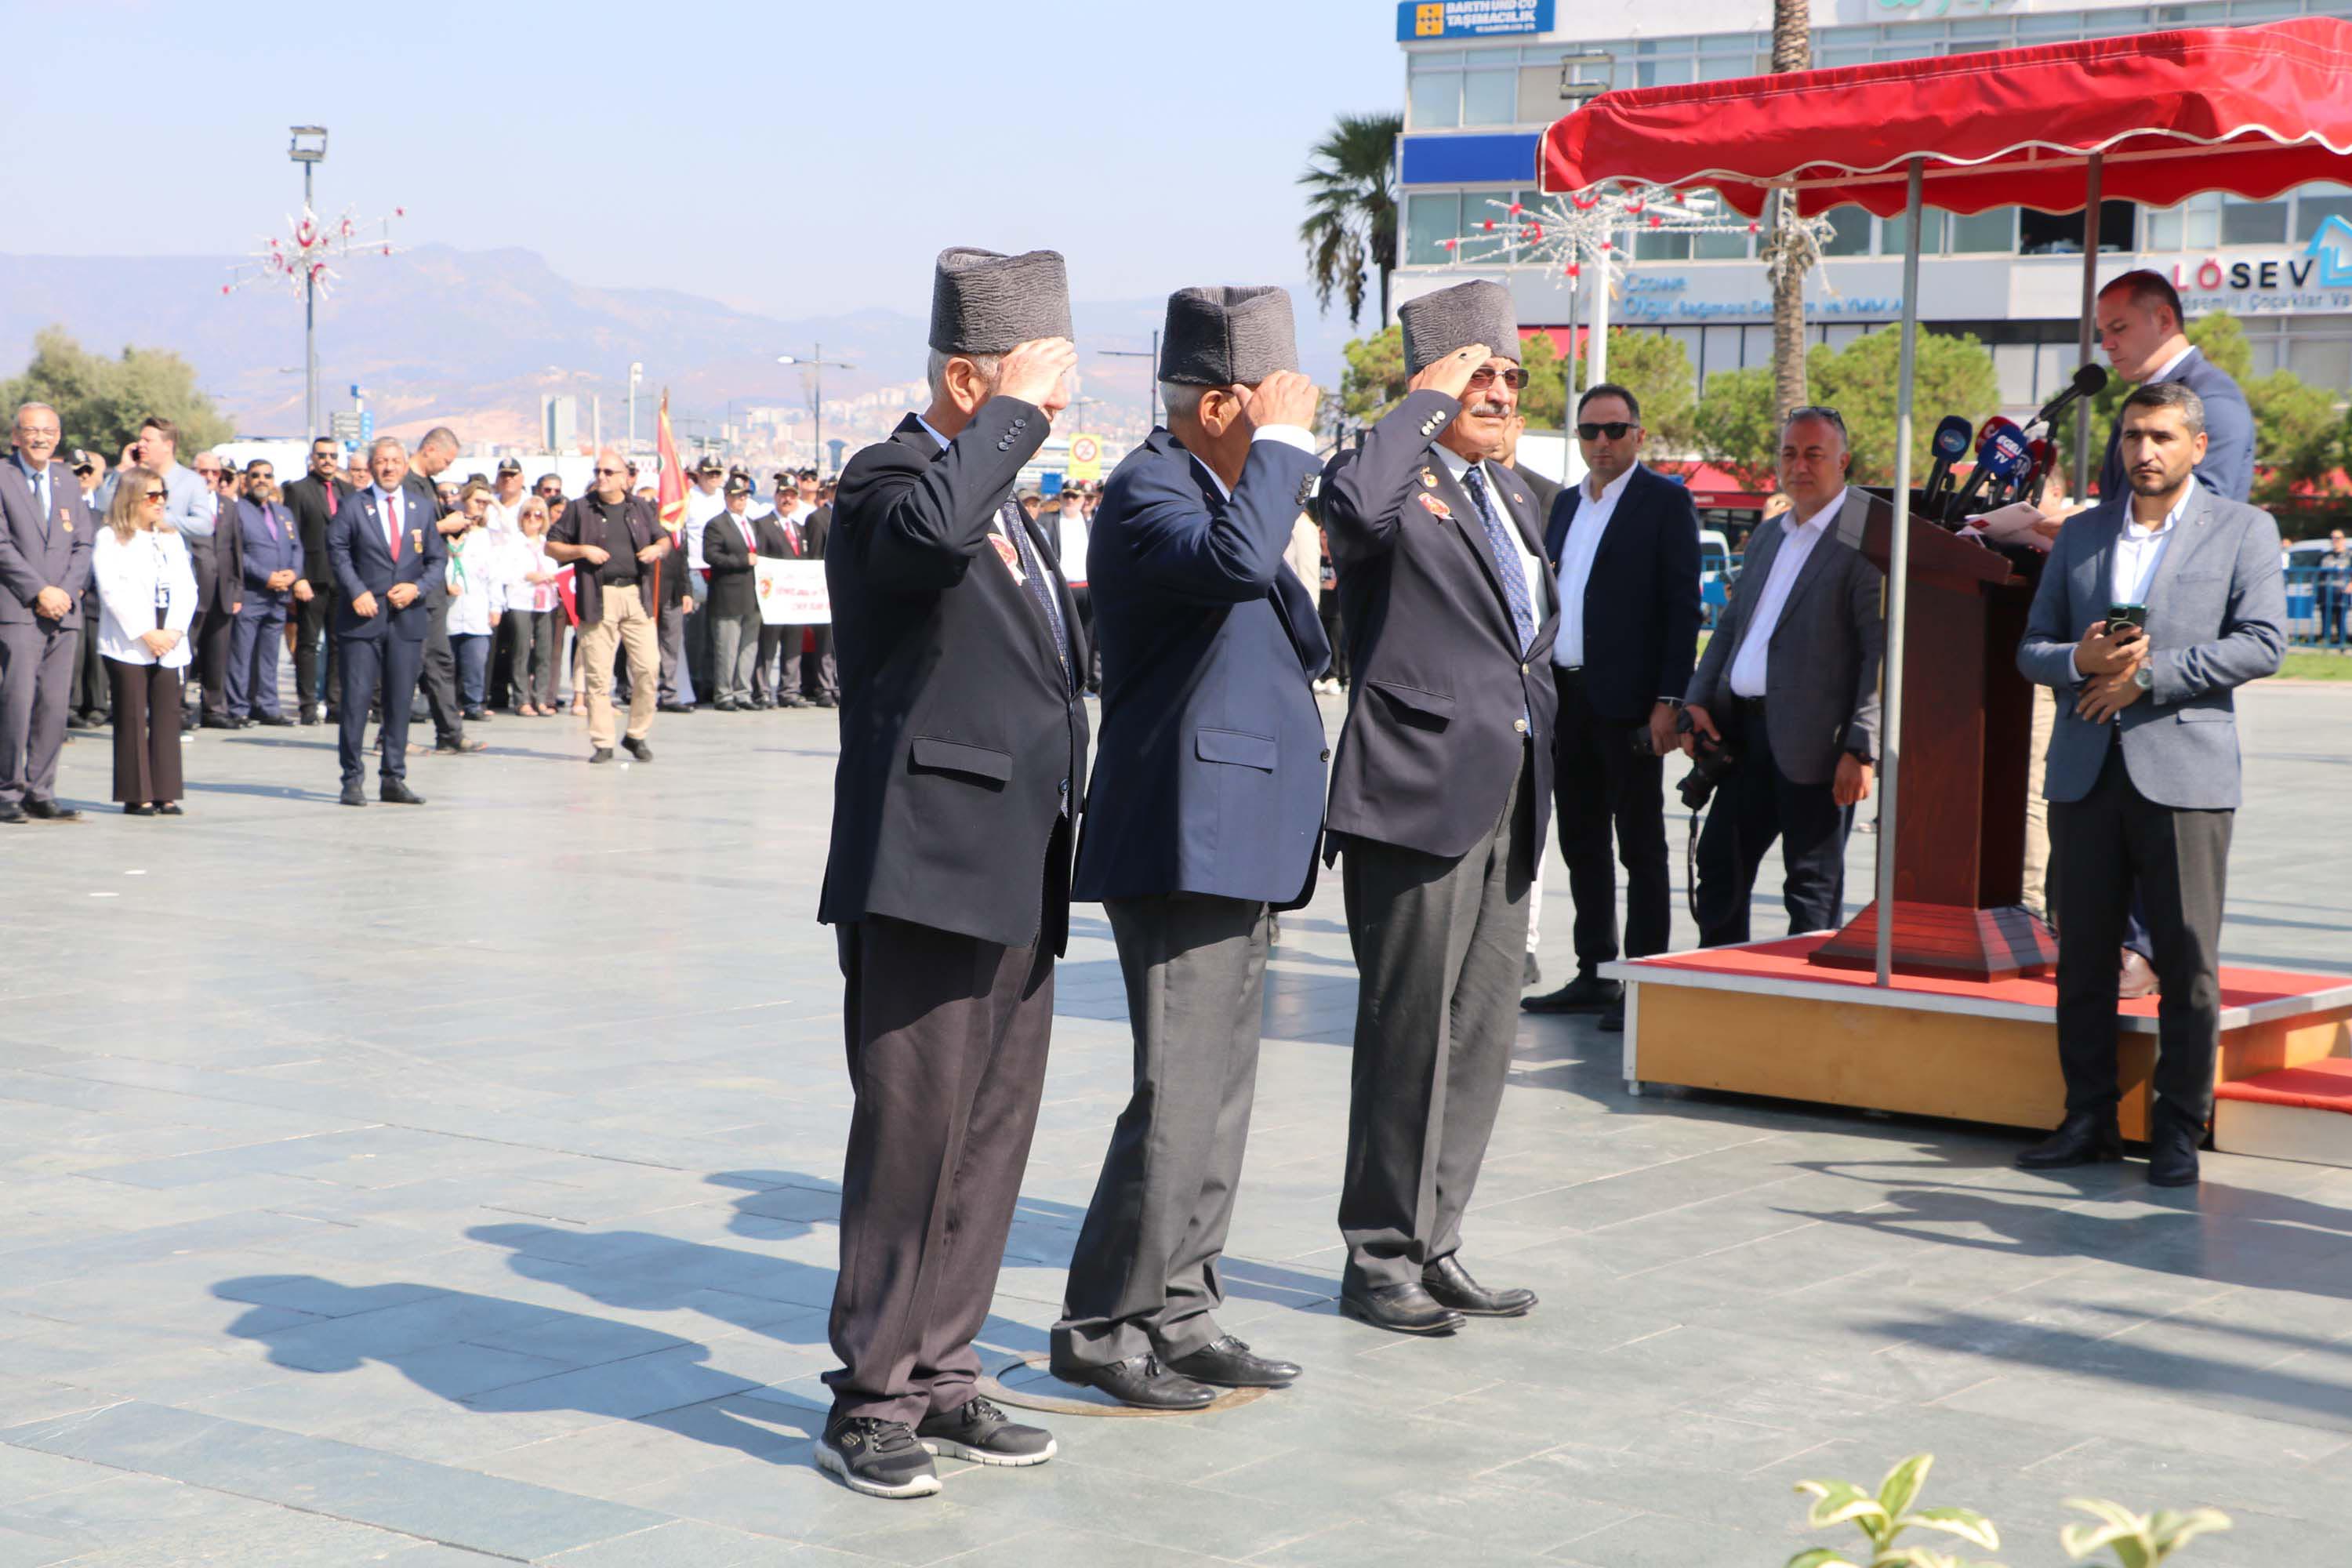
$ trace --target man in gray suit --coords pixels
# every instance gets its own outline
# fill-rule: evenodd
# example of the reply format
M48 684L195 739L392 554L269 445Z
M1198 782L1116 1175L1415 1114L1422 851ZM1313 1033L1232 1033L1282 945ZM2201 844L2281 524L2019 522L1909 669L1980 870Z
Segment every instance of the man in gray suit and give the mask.
M1782 844L1784 900L1791 934L1835 928L1842 915L1844 849L1855 805L1868 796L1879 741L1883 574L1859 549L1871 510L1886 504L1846 485L1851 458L1843 417L1832 407L1795 409L1783 424L1778 464L1780 487L1794 505L1752 538L1738 584L1686 690L1685 752L1730 745L1737 758L1720 783L1697 848L1696 909L1703 947L1748 942L1750 893L1764 856L1776 838Z
M2144 383L2123 404L2119 448L2129 487L2062 529L2046 563L2017 658L2021 670L2061 698L2046 768L2060 933L2057 1021L2067 1112L2055 1135L2019 1155L2019 1165L2045 1170L2120 1158L2116 1000L2118 948L2135 884L2143 900L2161 991L2148 1180L2156 1185L2192 1185L2210 1102L2218 1041L2218 950L2229 843L2241 785L2232 689L2278 670L2285 644L2280 531L2269 514L2215 495L2194 476L2210 453L2204 400L2182 382Z
M79 481L65 465L51 460L62 434L58 414L47 405L28 402L16 411L13 428L14 458L0 467L0 822L79 820L79 813L56 803L55 786L79 637L83 590L89 582L93 529Z

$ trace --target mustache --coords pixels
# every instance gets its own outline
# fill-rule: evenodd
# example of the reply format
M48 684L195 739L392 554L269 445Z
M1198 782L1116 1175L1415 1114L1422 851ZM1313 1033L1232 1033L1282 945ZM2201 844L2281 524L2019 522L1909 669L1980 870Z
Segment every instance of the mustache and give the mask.
M1465 412L1476 416L1502 417L1506 416L1506 410L1498 402L1489 399L1481 401L1466 408Z

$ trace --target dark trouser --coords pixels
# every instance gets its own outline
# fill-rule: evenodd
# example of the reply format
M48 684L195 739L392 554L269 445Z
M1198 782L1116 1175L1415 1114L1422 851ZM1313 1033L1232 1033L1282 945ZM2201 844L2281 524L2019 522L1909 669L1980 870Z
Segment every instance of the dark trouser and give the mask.
M789 698L799 698L804 700L803 671L811 658L803 653L803 645L815 628L799 626L784 626L765 629L777 635L781 650L780 670L773 698L780 702Z
M706 610L697 617L708 625L710 645L710 695L719 702L749 703L752 668L759 650L761 627L758 613L720 617Z
M2059 932L2057 1027L2069 1110L2111 1113L2118 1099L2116 990L2126 910L2136 889L2145 910L2158 983L2158 1055L2153 1082L2161 1105L2200 1126L2210 1113L2218 1043L2218 952L2233 811L2170 808L2147 800L2130 782L2117 738L2093 788L2080 801L2051 803L2051 827Z
M1100 667L1099 653L1093 641L1093 616L1090 590L1087 586L1073 584L1071 588L1071 595L1080 625L1087 633L1089 649L1089 665L1085 684L1088 691L1100 691Z
M437 585L431 590L430 618L426 636L421 647L422 660L419 675L410 685L421 685L435 730L436 744L452 744L463 739L462 716L458 702L455 653L447 629L449 606L446 590ZM404 700L402 713L406 714L407 707ZM390 705L384 710L389 719Z
M98 631L100 611L95 590L84 594L82 625L84 631L75 662L70 703L72 711L92 718L101 716L109 710L111 703L110 680L104 658L99 650Z
M232 664L234 622L236 618L224 603L220 606L198 611L189 635L196 675L201 683L201 708L204 718L223 722L228 718L228 673Z
M493 630L485 700L486 707L508 710L528 700L526 667L518 658L529 633L526 626L531 612L509 608Z
M53 802L60 752L65 738L73 674L82 633L37 617L34 623L0 625L0 802L21 805L26 798Z
M1668 943L1671 901L1663 801L1664 759L1633 745L1638 736L1646 742L1646 721L1632 724L1602 717L1591 709L1582 672L1555 668L1559 709L1554 771L1557 831L1575 909L1574 948L1580 974L1591 974L1620 955L1612 839L1628 879L1623 953L1635 959L1663 952Z
M751 678L753 700L779 703L787 692L796 692L798 677L798 650L802 637L801 627L764 625L761 627Z
M840 928L848 1062L855 1097L842 1184L840 1266L828 1330L842 1368L825 1374L836 1415L913 1423L967 1403L981 1368L973 1344L987 1318L1036 1121L1051 1027L1055 956L1046 945L1015 949L898 920L872 918Z
M279 667L287 613L285 606L263 603L256 595L235 617L229 666L226 683L227 710L232 717L242 719L257 712L271 718L280 717Z
M685 660L685 619L674 605L661 608L656 622L658 658L657 701L664 705L694 702L696 690L691 669Z
M1345 686L1349 679L1348 661L1340 616L1339 598L1336 587L1324 589L1318 601L1318 616L1331 650L1331 662L1328 677Z
M714 672L715 635L718 625L708 605L709 573L696 573L691 591L696 601L696 610L683 620L684 654L694 690L704 697L715 700L719 694L720 679Z
M803 694L813 700L819 699L837 700L839 691L836 664L833 647L833 631L830 624L810 626L814 649L802 659L801 672Z
M489 634L452 634L450 640L457 668L458 688L462 710L467 711L480 709L484 704L491 637Z
M299 710L304 713L315 712L323 695L331 710L339 704L336 643L327 633L331 606L331 589L313 584L313 599L292 605L289 613L296 629L294 661Z
M511 677L516 702L551 708L556 704L558 687L558 652L562 637L562 612L558 610L538 611L512 610L503 618L502 628L512 628Z
M1525 756L1494 829L1465 855L1453 859L1354 838L1342 841L1344 902L1360 978L1346 1162L1338 1219L1349 1249L1345 1285L1367 1289L1418 1281L1425 1267L1453 1255L1499 1106L1517 1030L1533 861L1534 799Z
M123 805L163 804L180 799L184 789L180 739L182 678L177 668L106 659L113 712L113 799Z
M1222 1334L1212 1315L1223 1302L1219 1269L1244 1154L1260 1050L1262 994L1270 926L1265 904L1202 894L1105 901L1125 980L1134 1045L1134 1090L1117 1123L1071 1262L1060 1322L1052 1331L1055 1364L1097 1367L1154 1352L1170 1360L1200 1350Z
M392 635L387 627L385 635L373 638L346 637L339 653L342 687L339 717L339 758L343 784L360 783L364 774L364 737L370 705L381 693L380 773L383 779L404 779L412 699L420 678L425 644Z
M1739 760L1717 789L1697 848L1696 910L1702 947L1732 945L1750 941L1750 895L1765 856L1777 838L1782 846L1784 901L1790 934L1836 928L1842 920L1844 851L1853 813L1835 804L1832 783L1798 784L1783 776L1772 754L1761 700L1740 700L1732 722L1722 726L1726 742L1738 749Z

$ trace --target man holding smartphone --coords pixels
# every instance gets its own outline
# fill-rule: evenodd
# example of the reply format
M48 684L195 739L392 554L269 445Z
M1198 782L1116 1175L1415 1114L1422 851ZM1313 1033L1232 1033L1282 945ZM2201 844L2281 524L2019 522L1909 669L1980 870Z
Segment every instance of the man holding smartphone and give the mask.
M2276 672L2286 643L2279 529L2269 514L2214 494L2194 478L2209 447L2203 400L2183 383L2159 381L2139 386L2122 405L2118 447L2129 485L2060 531L2045 566L2017 660L2027 679L2056 689L2060 708L2045 770L2060 942L2057 1021L2067 1112L2056 1133L2017 1157L2026 1169L2058 1168L2120 1159L2116 1003L2118 955L2136 884L2144 904L2161 993L2148 1179L2156 1185L2192 1185L2211 1100L2219 1018L2218 952L2229 844L2241 786L2232 695L2236 686Z

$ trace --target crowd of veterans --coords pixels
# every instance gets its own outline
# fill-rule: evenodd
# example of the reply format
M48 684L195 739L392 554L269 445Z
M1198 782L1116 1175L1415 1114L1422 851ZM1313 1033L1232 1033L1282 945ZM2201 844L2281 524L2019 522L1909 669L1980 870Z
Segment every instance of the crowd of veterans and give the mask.
M74 815L54 798L66 710L89 687L72 634L94 615L127 811L175 809L182 674L194 661L206 693L203 722L299 723L320 694L340 727L345 802L362 805L366 722L381 713L379 798L403 802L410 694L421 682L446 752L505 690L517 713L587 719L592 761L648 759L655 714L697 689L719 708L838 707L839 760L818 918L835 929L853 1105L840 1211L831 1405L815 1461L860 1494L910 1499L939 1491L936 1457L1030 1467L1055 1440L980 1392L989 1310L1036 1124L1073 900L1105 907L1134 1034L1133 1094L1111 1131L1046 1359L1053 1376L1097 1398L1156 1412L1202 1411L1232 1389L1282 1389L1306 1373L1218 1321L1255 1095L1265 973L1278 920L1335 869L1360 980L1338 1224L1340 1311L1356 1321L1438 1338L1538 1305L1533 1290L1481 1279L1467 1221L1525 1007L1622 1025L1622 988L1601 971L1664 950L1670 922L1662 769L1671 752L1707 777L1694 912L1706 944L1746 942L1752 888L1776 843L1791 931L1837 925L1845 847L1879 761L1885 608L1880 568L1864 552L1888 503L1849 481L1851 453L1838 410L1808 406L1782 421L1777 477L1790 505L1752 542L1733 598L1701 654L1697 522L1687 491L1638 460L1646 434L1635 394L1587 389L1574 418L1584 478L1564 491L1511 462L1525 373L1508 292L1476 280L1422 295L1400 311L1409 383L1360 439L1327 455L1313 435L1320 394L1298 370L1291 302L1277 288L1185 288L1169 300L1158 373L1166 423L1118 465L1098 496L1047 509L1015 487L1072 396L1075 343L1062 257L952 248L933 274L927 404L847 463L829 504L805 475L755 509L752 482L715 468L698 473L682 528L667 529L624 458L600 453L589 492L525 489L519 469L440 495L448 433L376 443L351 476L322 442L312 474L230 481L183 468L152 420L101 486L55 462L56 419L37 404L17 412L15 462L0 466L0 795L8 819ZM2275 524L2243 501L2242 400L2181 335L2179 304L2152 274L2101 295L2102 333L2117 370L2138 384L2116 418L2099 503L2038 531L2046 559L2017 667L2053 695L2045 752L2064 1125L2019 1162L2035 1169L2118 1158L2115 1000L2136 930L2162 990L2149 1180L2196 1181L2219 1032L2215 957L2238 761L2231 691L2276 669L2284 640ZM1569 868L1578 973L1524 1002L1529 919L1548 836ZM831 603L824 638L759 625L743 574L764 553L821 559ZM569 678L544 592L568 569L576 620ZM294 625L301 713L277 707L276 654ZM1335 742L1316 700L1344 664L1348 699Z

